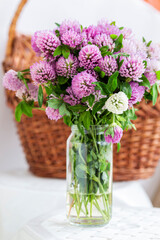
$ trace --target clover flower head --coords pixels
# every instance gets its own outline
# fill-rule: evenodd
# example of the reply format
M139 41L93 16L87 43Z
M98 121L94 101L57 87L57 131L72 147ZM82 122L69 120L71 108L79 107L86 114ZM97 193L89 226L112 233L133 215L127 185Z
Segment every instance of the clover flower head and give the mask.
M47 107L45 112L46 112L47 117L51 120L55 120L56 121L62 118L64 116L61 116L58 109L54 109L50 107Z
M114 34L118 36L121 34L121 30L115 25L108 21L104 19L103 19L99 21L97 27L97 31L101 32L99 33L104 33L108 35Z
M81 26L78 21L72 20L66 20L62 22L59 29L60 33L60 35L62 35L70 30L71 30L79 34L81 33Z
M41 52L42 56L46 58L48 60L53 61L55 58L53 56L55 49L61 44L59 38L55 35L53 31L52 31L44 30L46 31L41 31L37 32L35 39L35 46L37 46L33 48L37 49L35 48L39 49L39 52ZM32 41L32 45L33 47L33 43Z
M17 90L16 95L19 99L25 99L27 101L32 101L32 100L37 102L38 100L38 87L35 85L31 83L28 83L28 86L29 90L27 89L25 85L24 85L19 89Z
M139 79L143 76L142 75L145 71L145 66L142 58L138 55L131 55L128 57L123 57L124 61L121 67L120 68L119 72L122 77L124 77L132 79L134 81L140 82L141 80Z
M80 67L84 67L86 69L94 69L94 67L98 66L99 62L100 59L102 58L101 53L98 47L94 45L88 45L84 47L80 50L79 55Z
M150 59L155 59L160 61L160 44L155 43L151 43L147 50L148 56Z
M108 110L108 111L113 113L116 114L121 114L128 109L128 98L125 93L120 91L120 92L114 94L108 98L103 108Z
M99 61L99 66L103 72L106 72L104 73L108 76L111 76L117 69L118 71L118 65L116 59L111 56L105 56L104 58Z
M8 70L10 71L6 72L3 78L3 87L4 87L9 90L16 91L22 87L23 85L22 81L19 80L21 79L19 79L17 74L18 74L17 72L13 70Z
M96 78L95 78L90 74L85 71L84 71L80 73L76 74L72 80L72 89L74 94L78 99L82 99L84 97L88 96L95 91L95 85L92 83L97 81Z
M121 127L117 125L114 127L113 128L114 132L114 136L112 138L112 135L107 135L106 137L106 134L105 134L107 130L104 132L105 140L107 143L119 143L123 135L123 131Z
M91 25L88 27L83 29L82 31L83 41L82 45L84 46L88 45L88 42L94 43L94 40L97 34L101 34L100 33L97 27L92 25Z
M102 46L108 46L109 48L108 50L112 52L113 52L114 48L115 48L115 44L109 35L103 34L98 34L100 35L96 35L94 39L94 44L98 45L101 49Z
M36 85L41 84L47 83L50 79L50 81L54 81L56 77L55 69L54 65L48 62L44 61L41 61L34 63L30 68L31 77L33 81Z
M79 65L77 57L73 56L75 55L70 54L68 58L69 59L66 59L62 56L60 57L56 63L56 69L57 75L67 77L65 78L69 78L71 77L72 79L75 74L76 76L77 70L77 69Z
M71 105L72 106L79 104L80 104L80 100L75 97L73 92L72 87L68 87L66 90L67 94L65 96L64 94L64 98L62 94L63 100L63 101Z
M143 86L138 86L140 85L136 82L132 82L128 83L130 84L132 91L131 97L128 102L130 107L131 107L138 102L140 102L142 99L145 91L145 87Z
M61 40L63 44L68 46L72 48L75 48L80 45L82 41L82 37L81 34L78 33L72 30L70 30L66 32L61 36Z

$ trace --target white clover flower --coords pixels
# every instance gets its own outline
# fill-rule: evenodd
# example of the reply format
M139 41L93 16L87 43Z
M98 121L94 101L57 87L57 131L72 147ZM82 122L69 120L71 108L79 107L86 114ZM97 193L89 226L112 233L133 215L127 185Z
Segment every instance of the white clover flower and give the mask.
M116 93L109 97L106 102L104 106L104 109L106 109L111 112L117 114L121 114L128 109L128 98L125 93L120 91L119 93Z

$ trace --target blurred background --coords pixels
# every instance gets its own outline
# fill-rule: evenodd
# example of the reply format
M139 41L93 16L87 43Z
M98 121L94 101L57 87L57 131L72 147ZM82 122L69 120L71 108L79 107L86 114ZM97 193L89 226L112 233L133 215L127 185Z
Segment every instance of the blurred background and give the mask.
M46 29L52 29L55 27L54 23L56 22L60 23L65 19L69 18L78 20L85 26L92 24L96 24L98 20L105 18L116 21L117 25L121 26L125 26L132 29L135 34L140 38L144 36L147 41L153 40L155 42L160 43L160 33L159 29L160 25L160 0L111 0L44 0L29 0L18 20L17 29L18 32L26 34L31 34L37 30ZM11 111L5 104L5 100L4 89L0 83L0 176L7 172L20 169L27 170L28 166L25 159L16 130ZM0 63L2 62L5 56L5 51L10 23L20 1L18 0L0 0ZM145 180L140 180L141 183L148 195L155 205L158 203L160 207L160 195L159 191L160 185L160 164L159 164L153 177ZM2 67L0 64L0 79L2 79L3 73Z

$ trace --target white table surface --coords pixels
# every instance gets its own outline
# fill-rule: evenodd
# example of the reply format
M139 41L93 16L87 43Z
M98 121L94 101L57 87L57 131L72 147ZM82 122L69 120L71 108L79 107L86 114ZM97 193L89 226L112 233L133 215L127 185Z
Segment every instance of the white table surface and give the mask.
M69 224L65 217L65 211L53 212L38 217L34 219L24 226L16 235L13 240L80 240L84 238L86 240L160 240L160 230L159 226L160 218L160 209L130 208L125 207L123 208L113 208L113 216L111 221L108 225L100 227L86 227L74 226Z
M36 177L31 174L27 171L23 170L17 170L0 174L0 236L0 240L11 240L15 234L23 228L28 222L37 217L47 212L51 212L60 211L65 209L66 180L50 179L45 179ZM152 208L151 202L148 196L139 182L133 181L134 182L129 182L113 183L113 207L141 207ZM19 239L23 240L23 238Z

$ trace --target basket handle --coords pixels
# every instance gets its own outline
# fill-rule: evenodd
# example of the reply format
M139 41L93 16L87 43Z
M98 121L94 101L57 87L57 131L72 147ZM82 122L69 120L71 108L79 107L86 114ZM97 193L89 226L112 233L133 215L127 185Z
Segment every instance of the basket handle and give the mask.
M12 46L16 31L16 25L21 12L24 6L27 2L29 0L21 0L15 13L11 23L10 26L8 34L8 39L6 51L6 55L7 57L11 55L12 53Z

